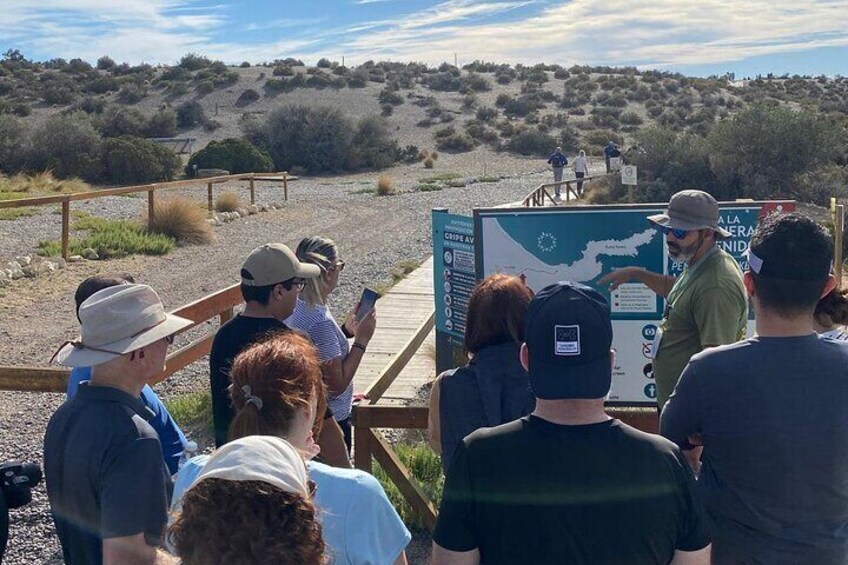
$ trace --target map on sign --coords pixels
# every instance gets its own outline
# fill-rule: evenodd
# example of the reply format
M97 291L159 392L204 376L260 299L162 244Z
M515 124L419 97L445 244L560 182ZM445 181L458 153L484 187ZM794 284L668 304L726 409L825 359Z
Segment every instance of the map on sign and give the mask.
M646 221L645 210L577 211L562 215L522 213L518 215L481 216L483 276L494 273L513 274L524 278L527 285L536 291L561 280L570 280L594 287L606 295L610 302L613 319L659 317L662 310L661 300L643 284L627 283L611 294L606 286L601 287L596 284L600 277L618 268L635 265L657 272L664 272L664 243L660 232Z

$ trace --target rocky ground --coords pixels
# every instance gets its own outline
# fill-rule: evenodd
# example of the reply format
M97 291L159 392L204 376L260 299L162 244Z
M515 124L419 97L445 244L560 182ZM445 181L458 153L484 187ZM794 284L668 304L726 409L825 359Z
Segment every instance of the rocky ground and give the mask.
M539 184L551 180L540 161L499 161L495 153L478 156L491 161L486 174L506 174L508 170L537 171L506 177L495 183L478 183L431 192L412 191L421 178L451 170L471 179L482 173L482 167L459 168L449 154L441 158L435 171L427 171L419 165L399 167L388 172L396 181L398 194L381 198L365 190L374 188L376 174L303 179L290 185L290 198L283 209L254 215L214 228L218 239L208 246L179 248L163 258L133 257L118 260L71 263L65 268L38 278L16 280L0 292L0 365L46 365L55 347L78 331L71 297L78 282L94 273L128 272L157 290L169 310L236 282L240 264L252 248L269 241L280 241L294 247L301 238L317 234L336 240L347 265L331 308L340 315L353 305L362 286L390 283L390 271L400 261L425 259L431 252L430 212L433 207L447 207L451 212L469 214L474 207L492 206L519 200ZM41 461L42 440L48 418L63 400L65 395L0 392L0 460ZM43 484L35 489L33 505L13 511L10 544L4 564L62 563L49 512ZM59 237L59 217L46 207L41 215L0 222L0 264L17 255L32 252L40 239ZM117 218L140 217L147 203L143 198L113 197L80 204L79 208L95 215ZM205 388L208 368L203 359L158 387L163 396ZM419 533L410 548L411 563L425 563L430 550L428 537ZM257 202L282 202L281 186L258 183ZM196 189L193 197L204 201L205 191ZM229 189L245 191L236 187L216 187L216 192ZM463 162L474 153L462 155Z

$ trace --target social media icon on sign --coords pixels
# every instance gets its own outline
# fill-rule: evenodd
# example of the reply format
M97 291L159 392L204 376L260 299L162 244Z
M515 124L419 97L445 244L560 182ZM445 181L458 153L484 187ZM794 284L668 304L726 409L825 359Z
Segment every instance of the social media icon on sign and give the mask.
M644 339L649 340L653 340L656 335L657 331L657 326L651 324L647 324L642 329L642 335Z
M656 398L656 385L652 383L650 383L644 387L644 392L645 396L649 398L654 399Z

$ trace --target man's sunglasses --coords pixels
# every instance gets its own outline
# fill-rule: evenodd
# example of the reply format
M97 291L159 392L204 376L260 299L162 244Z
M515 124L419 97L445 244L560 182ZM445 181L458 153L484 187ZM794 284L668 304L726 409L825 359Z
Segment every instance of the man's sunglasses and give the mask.
M674 229L667 226L659 226L660 231L666 236L670 233L673 234L676 239L684 239L690 231L688 230L678 229Z
M300 293L305 287L306 281L302 279L297 279L293 278L282 282L281 284L288 292L294 288Z
M335 270L340 272L344 270L345 266L345 261L341 261L336 262L334 266L330 270Z

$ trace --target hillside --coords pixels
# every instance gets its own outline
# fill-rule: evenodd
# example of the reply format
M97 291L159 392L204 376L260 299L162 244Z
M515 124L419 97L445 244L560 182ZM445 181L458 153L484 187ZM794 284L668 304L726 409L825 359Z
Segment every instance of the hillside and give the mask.
M549 133L573 151L580 146L595 154L609 138L627 144L637 129L656 124L681 132L705 133L715 121L727 118L757 100L809 108L843 121L848 115L848 78L782 77L730 82L727 78L692 78L677 74L628 68L501 65L475 62L460 69L447 64L434 68L412 63L369 62L351 69L322 59L316 67L304 66L300 61L288 59L258 66L229 67L197 55L186 55L177 66L126 66L102 57L96 68L81 60L30 62L16 51L8 51L0 64L0 113L22 116L27 121L37 121L47 115L78 109L98 117L114 106L134 116L136 109L148 118L166 108L176 109L190 102L198 102L206 118L201 123L185 127L163 126L155 133L197 138L196 151L212 140L240 135L245 120L260 119L281 104L325 105L341 109L352 119L383 114L399 144L464 151L483 144L494 149L510 149L510 141L523 131ZM549 149L533 141L511 148L520 153L541 154Z

